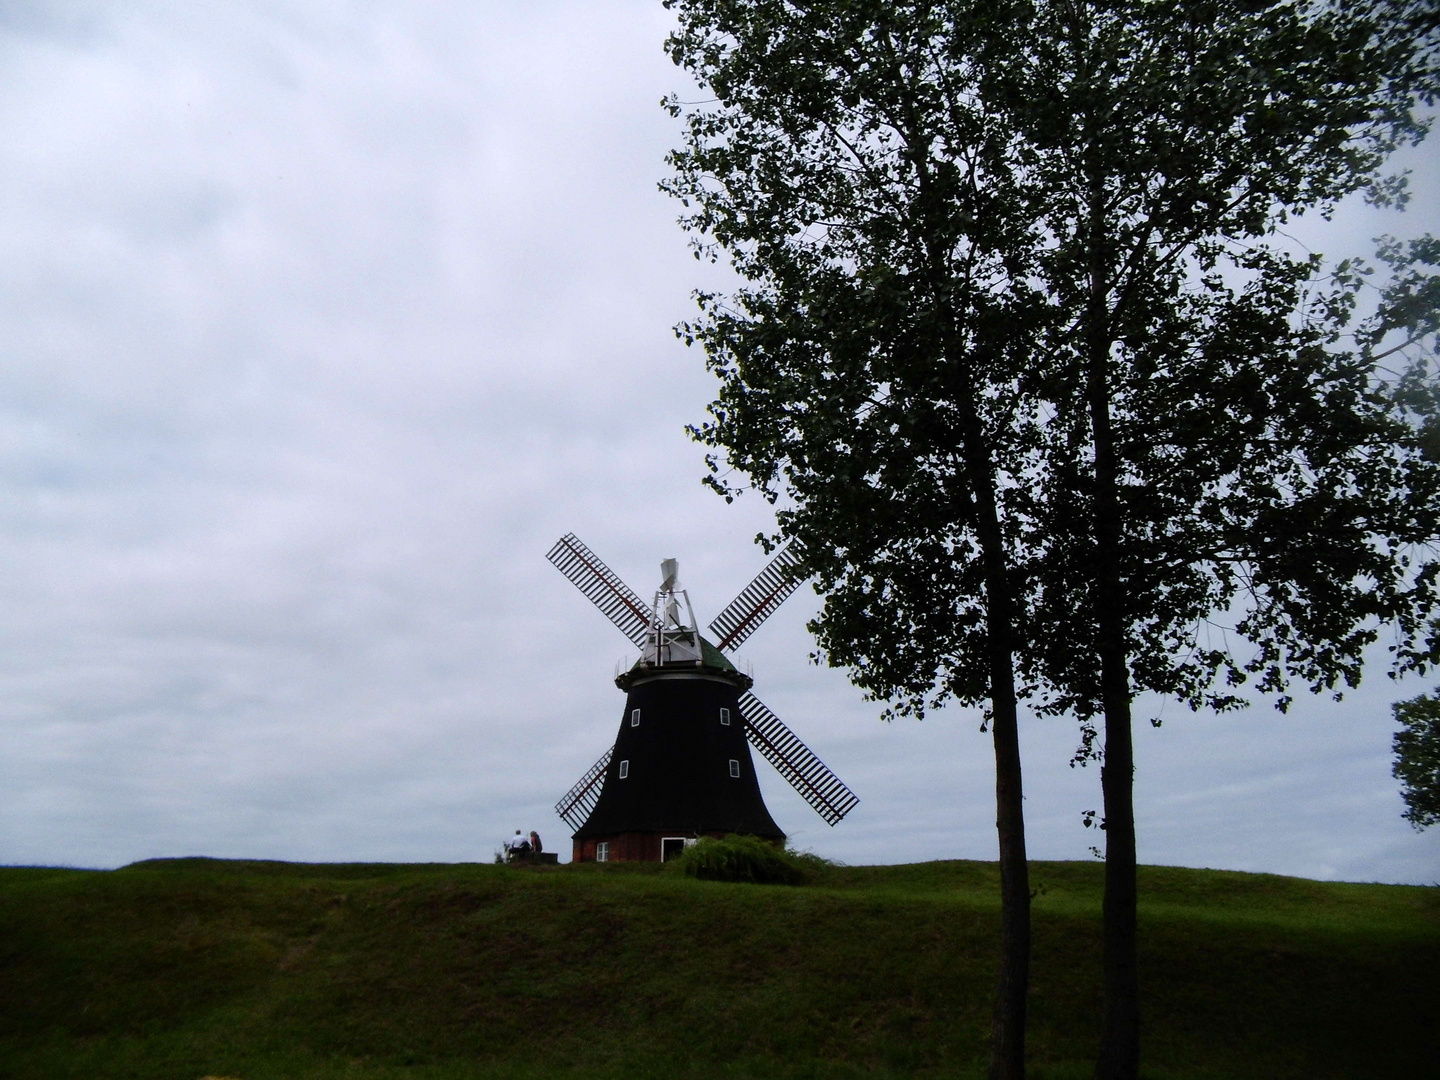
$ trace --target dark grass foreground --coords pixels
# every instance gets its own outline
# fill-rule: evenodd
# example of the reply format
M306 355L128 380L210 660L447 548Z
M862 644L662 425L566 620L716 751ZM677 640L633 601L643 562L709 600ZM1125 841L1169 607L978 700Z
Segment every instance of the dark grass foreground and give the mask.
M995 866L978 862L822 869L803 887L699 881L656 866L313 865L185 859L141 863L116 871L0 869L0 1077L326 1078L561 1077L965 1077L982 1075L999 926ZM1434 1019L1440 1011L1440 890L1165 868L1141 868L1141 947L1147 1076L1157 1078L1434 1077L1440 1050ZM1037 1080L1088 1076L1098 1030L1100 865L1038 862L1030 1056Z

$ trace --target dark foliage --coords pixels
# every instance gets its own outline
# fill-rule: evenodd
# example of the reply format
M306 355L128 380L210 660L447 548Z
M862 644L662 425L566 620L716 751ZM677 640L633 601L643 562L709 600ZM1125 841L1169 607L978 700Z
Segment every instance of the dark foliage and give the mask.
M1418 829L1440 822L1440 695L1430 694L1394 704L1392 708L1396 721L1403 727L1393 738L1394 760L1393 775L1402 782L1402 795L1407 807L1403 815Z

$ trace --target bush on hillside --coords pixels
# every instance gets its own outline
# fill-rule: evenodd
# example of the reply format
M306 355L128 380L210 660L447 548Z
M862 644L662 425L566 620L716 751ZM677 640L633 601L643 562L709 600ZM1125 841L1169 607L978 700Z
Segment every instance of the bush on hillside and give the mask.
M826 863L817 856L790 852L755 837L736 834L720 839L705 837L686 849L677 862L684 875L705 880L770 884L802 884Z

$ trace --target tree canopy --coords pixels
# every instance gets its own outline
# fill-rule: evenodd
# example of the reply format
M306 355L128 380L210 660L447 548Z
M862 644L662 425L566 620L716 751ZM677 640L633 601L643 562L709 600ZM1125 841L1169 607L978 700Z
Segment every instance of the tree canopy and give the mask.
M1087 293L1098 256L1116 376L1109 381L1130 565L1126 574L1138 684L1196 705L1238 706L1231 685L1252 680L1278 696L1293 677L1317 689L1354 679L1379 620L1398 619L1406 659L1427 655L1416 576L1363 538L1390 534L1403 546L1433 536L1415 500L1373 494L1433 490L1368 355L1338 346L1360 282L1328 282L1321 257L1292 255L1275 234L1294 213L1327 213L1341 197L1367 187L1380 199L1392 194L1380 170L1387 152L1425 130L1415 108L1425 84L1409 47L1365 36L1386 23L1315 4L815 4L684 3L671 55L701 75L723 108L692 110L670 190L694 206L686 221L707 256L722 248L750 284L729 296L702 294L703 318L682 328L723 381L711 421L697 431L744 480L711 479L731 496L749 482L779 497L781 533L801 540L827 600L816 630L825 655L902 712L986 699L977 564L957 477L949 356L964 352L988 398L1004 521L1027 555L1015 577L1033 588L1027 691L1042 709L1095 711L1099 698L1094 672L1071 664L1093 621L1062 581L1087 582L1087 552L1054 543L1086 509L1093 455L1082 375ZM1226 641L1263 639L1257 651L1240 655L1206 632L1242 593L1251 603Z

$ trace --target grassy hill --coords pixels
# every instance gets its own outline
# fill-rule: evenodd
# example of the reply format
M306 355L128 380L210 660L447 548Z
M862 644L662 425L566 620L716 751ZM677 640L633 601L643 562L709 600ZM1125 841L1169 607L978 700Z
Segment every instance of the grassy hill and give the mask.
M998 935L997 870L991 863L829 868L805 887L696 882L656 866L314 865L189 859L143 862L115 871L0 869L0 1077L326 1078L577 1077L965 1077L982 1075ZM1146 1076L1160 1079L1434 1077L1440 1057L1440 889L1328 883L1259 875L1149 867L1140 870ZM1100 865L1037 862L1030 1060L1038 1079L1088 1076L1098 1023Z

